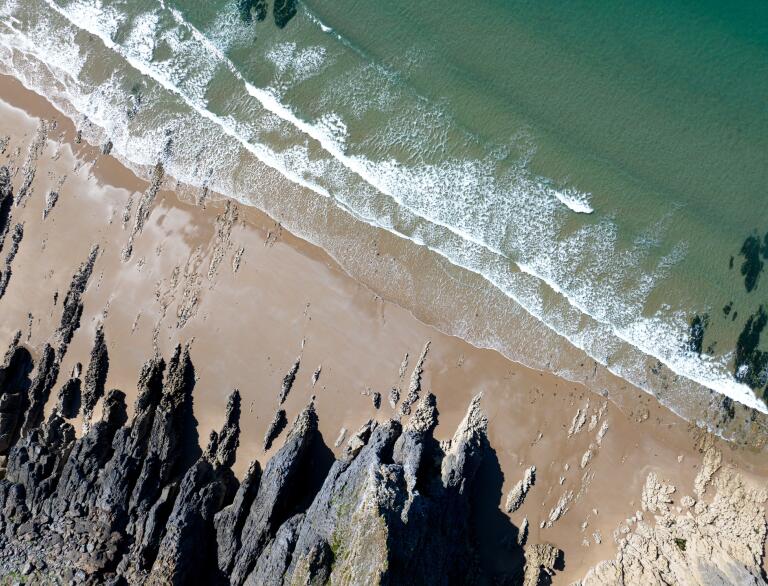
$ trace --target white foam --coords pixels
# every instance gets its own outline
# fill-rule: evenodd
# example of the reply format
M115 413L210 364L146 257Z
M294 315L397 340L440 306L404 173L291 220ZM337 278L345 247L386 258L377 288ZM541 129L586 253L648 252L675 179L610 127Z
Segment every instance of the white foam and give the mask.
M594 210L589 203L587 194L581 193L574 190L561 190L553 189L552 192L554 196L571 210L576 213L585 214L592 214Z

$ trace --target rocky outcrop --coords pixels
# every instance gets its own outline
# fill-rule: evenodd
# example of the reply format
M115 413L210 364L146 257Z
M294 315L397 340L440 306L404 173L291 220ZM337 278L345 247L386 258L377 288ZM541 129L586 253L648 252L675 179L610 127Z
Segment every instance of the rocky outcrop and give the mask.
M284 403L287 397L290 392L296 378L296 376L300 367L300 358L297 358L293 365L283 379L280 392L278 399L281 406Z
M441 443L432 436L439 418L434 395L423 395L408 421L368 421L348 440L341 459L335 460L323 441L314 404L308 404L294 421L283 443L264 468L253 461L240 484L232 471L239 442L240 396L235 390L230 397L222 430L211 433L205 451L199 451L191 400L195 376L188 348L177 348L167 367L160 356L150 359L141 371L133 417L128 422L124 393L112 389L104 396L102 416L76 439L73 426L63 418L72 414L68 389L77 386L79 371L64 385L51 415L42 422L37 406L53 384L50 371L58 362L50 345L42 353L31 382L31 354L15 340L0 370L3 440L9 445L7 470L0 484L0 572L24 572L41 581L50 576L79 583L180 584L195 583L267 584L348 583L463 583L478 571L472 515L476 474L487 451L486 420L476 396L452 439Z
M582 586L650 584L679 584L685 586L713 584L765 584L765 576L762 561L766 539L766 522L764 504L768 498L765 488L750 487L740 476L728 469L715 476L713 483L717 492L711 502L696 501L687 494L680 499L680 507L673 507L676 488L659 480L655 473L649 474L642 496L643 509L656 515L651 518L641 515L635 518L636 524L617 529L618 551L615 559L602 562L590 570L581 582ZM709 456L710 463L719 462L720 454ZM708 465L704 474L710 478L713 467ZM696 488L700 489L703 483L697 478Z
M15 257L18 252L21 241L24 233L23 224L19 223L14 226L14 227L11 237L11 244L6 257L4 267L0 273L0 299L4 296L11 278L12 270L12 264Z
M270 449L274 441L286 427L288 422L286 413L284 409L278 409L270 423L265 434L263 446L265 451Z
M506 511L510 513L517 511L522 505L528 493L535 482L535 475L536 469L534 465L525 470L523 478L515 484L508 494L505 507Z
M60 361L64 356L75 332L79 328L83 310L82 297L92 274L99 251L99 247L95 245L91 248L88 258L80 266L78 270L73 276L71 283L64 300L60 324L55 335L58 342L57 354Z
M88 368L85 375L84 384L82 391L82 406L85 423L90 421L94 409L99 399L103 396L109 367L109 358L104 336L103 328L99 327L96 332L94 343L91 353Z
M0 252L3 248L6 235L10 226L11 216L11 211L13 204L13 187L11 181L11 176L7 166L0 166Z

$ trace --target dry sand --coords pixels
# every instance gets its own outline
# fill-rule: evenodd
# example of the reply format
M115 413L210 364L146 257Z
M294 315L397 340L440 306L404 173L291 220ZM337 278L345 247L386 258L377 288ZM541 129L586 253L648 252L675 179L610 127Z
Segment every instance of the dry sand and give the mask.
M510 562L497 554L495 541L509 529L509 518L499 513L508 492L531 464L537 467L536 481L522 507L509 517L516 526L527 516L531 525L529 542L551 542L565 551L565 569L554 580L563 585L581 577L595 562L614 557L613 531L639 508L641 488L649 471L689 492L702 459L694 444L702 432L660 406L650 396L617 379L614 384L625 391L621 409L580 385L513 363L494 351L479 349L420 322L409 313L352 279L323 251L293 236L259 211L209 197L204 205L178 199L172 178L165 178L127 261L121 257L133 230L137 208L150 186L96 146L76 142L76 128L42 98L24 89L12 78L0 77L0 140L9 137L0 161L12 170L15 194L24 181L23 168L37 167L31 190L22 206L12 209L13 223L24 222L24 235L6 294L0 301L0 344L8 345L17 329L30 349L37 352L55 331L71 277L94 243L102 248L84 300L85 312L62 367L59 385L77 361L86 366L97 326L103 325L110 353L108 387L121 388L132 402L139 367L156 349L167 358L176 344L188 342L198 378L194 398L201 442L222 423L227 393L238 387L243 397L243 431L236 470L240 475L254 457L264 462L272 452L262 452L263 435L277 408L281 381L298 356L302 365L285 407L290 421L314 394L323 435L331 449L342 427L352 432L369 418L390 418L389 389L397 386L404 399L410 374L426 341L432 342L424 366L423 389L437 395L440 423L436 436L450 438L473 395L483 391L482 404L488 415L490 440L498 461L484 464L482 489L487 505L479 516L487 552L500 567ZM765 484L768 468L764 454L717 441L726 465L737 468L753 481ZM574 493L567 512L550 527L540 528L562 496ZM48 130L36 161L26 162L43 120ZM568 436L578 409L587 409L582 429ZM43 212L50 190L60 195L46 219ZM374 409L371 392L381 392L381 409ZM604 423L608 426L601 443L596 439ZM405 353L409 360L403 376L399 376ZM592 537L596 531L602 536L599 546ZM312 373L322 367L315 386ZM131 219L123 225L127 206ZM591 459L583 456L593 444Z

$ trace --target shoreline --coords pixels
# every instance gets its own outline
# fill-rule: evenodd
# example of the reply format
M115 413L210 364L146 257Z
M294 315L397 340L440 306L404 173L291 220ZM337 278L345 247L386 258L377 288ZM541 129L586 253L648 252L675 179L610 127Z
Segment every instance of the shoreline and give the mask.
M556 542L567 554L562 580L579 578L595 562L613 557L608 528L630 514L629 503L638 499L647 471L653 467L677 485L691 484L699 466L695 438L701 433L642 391L626 390L621 406L606 401L603 415L610 423L605 442L588 463L589 483L579 465L593 438L568 432L580 408L595 416L605 401L586 387L514 362L492 349L481 349L424 323L407 310L382 298L347 274L325 251L288 233L257 209L210 199L204 208L180 200L168 184L158 190L128 262L121 260L140 199L151 187L97 147L76 143L74 125L39 96L9 89L0 92L5 119L18 130L0 162L23 168L29 152L23 148L35 134L33 116L60 120L39 150L32 193L11 213L25 220L25 233L1 310L10 317L0 328L0 341L7 342L17 328L28 334L24 306L35 308L28 344L37 348L53 330L58 310L51 297L56 290L62 298L73 273L95 240L104 245L84 300L86 311L60 371L66 375L77 361L86 366L97 326L103 324L109 350L120 349L110 366L106 388L121 388L133 403L137 370L154 348L166 356L178 341L189 341L198 371L195 400L201 438L221 425L226 397L233 387L243 394L243 435L235 469L240 476L253 456L262 460L275 452L282 439L269 451L261 451L261 438L275 410L279 384L298 354L302 359L297 381L285 405L291 421L311 395L316 395L322 435L330 448L342 427L353 433L369 417L381 419L388 410L387 393L392 385L407 391L408 377L426 341L432 342L424 364L423 385L437 394L441 420L435 435L443 438L456 428L472 396L480 389L489 419L489 437L498 455L503 480L497 497L501 502L529 464L537 465L539 490L535 490L513 519L531 518L531 536ZM764 454L717 441L731 465L757 480L768 477ZM540 529L539 522L569 489L582 493L552 528ZM604 542L583 547L580 525L586 519L604 535ZM626 470L626 499L609 484L618 464ZM43 220L46 195L58 185L59 199ZM12 99L23 101L27 117L7 106ZM381 409L374 408L368 390L381 393ZM565 463L576 469L560 484ZM400 373L405 351L410 355L405 372ZM123 229L121 220L130 206L129 221ZM22 173L11 178L17 192ZM601 515L589 515L599 501ZM310 382L320 365L316 385ZM31 291L31 283L46 283Z

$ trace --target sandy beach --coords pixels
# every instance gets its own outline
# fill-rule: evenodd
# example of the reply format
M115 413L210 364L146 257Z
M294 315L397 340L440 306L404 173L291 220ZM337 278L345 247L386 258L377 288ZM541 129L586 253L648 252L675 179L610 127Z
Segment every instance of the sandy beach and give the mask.
M84 314L61 367L57 390L78 362L86 368L97 329L102 327L110 356L107 388L122 389L132 404L141 365L156 352L168 358L177 344L189 344L196 377L194 404L201 443L222 424L228 392L238 388L243 399L242 434L234 471L241 478L252 458L264 462L282 445L284 434L265 453L262 440L277 408L282 379L298 359L301 366L284 406L290 422L314 396L324 442L339 456L343 441L369 419L384 421L398 412L390 406L391 388L405 398L412 372L427 343L421 388L436 395L439 421L435 437L447 440L460 422L473 396L481 393L495 460L483 463L483 498L488 507L478 513L487 565L502 568L511 561L497 554L494 542L510 522L519 527L526 517L530 525L529 541L551 543L564 551L564 569L553 577L554 584L571 584L599 562L616 556L618 530L640 510L643 487L650 472L678 488L675 498L691 493L707 448L722 453L722 468L739 472L753 486L766 486L768 471L763 445L738 446L712 436L659 405L653 397L616 378L611 385L622 392L618 404L578 384L515 363L491 350L480 349L439 331L350 277L322 250L296 237L263 213L209 193L181 198L174 180L157 168L154 181L140 179L108 153L108 147L82 142L73 123L11 77L0 77L0 164L10 169L15 195L33 172L33 179L22 201L13 207L11 225L23 223L23 236L5 294L0 298L0 346L6 347L20 330L22 343L36 356L57 328L63 298L73 275L95 244L100 247L94 270L84 297ZM535 482L521 507L509 515L503 512L507 495L532 464L537 468ZM560 502L564 510L548 524ZM144 205L146 221L138 221Z

